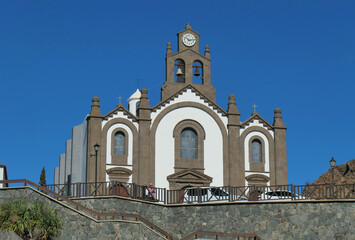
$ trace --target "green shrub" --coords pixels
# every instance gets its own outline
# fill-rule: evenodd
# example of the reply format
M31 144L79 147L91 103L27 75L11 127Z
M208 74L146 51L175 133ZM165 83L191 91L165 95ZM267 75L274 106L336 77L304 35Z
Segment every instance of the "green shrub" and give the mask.
M27 201L21 200L15 200L13 201L4 203L0 207L0 230L5 231L11 231L13 232L23 239L31 239L36 240L51 239L54 237L59 236L63 225L61 220L57 213L52 209L48 206L41 202L37 202L31 203Z

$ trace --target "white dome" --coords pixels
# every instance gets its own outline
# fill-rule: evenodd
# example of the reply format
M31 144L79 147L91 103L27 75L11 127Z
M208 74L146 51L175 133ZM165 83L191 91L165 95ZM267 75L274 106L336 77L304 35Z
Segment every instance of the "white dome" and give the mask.
M127 101L129 101L135 99L140 99L141 95L141 93L138 88L135 93L133 93Z

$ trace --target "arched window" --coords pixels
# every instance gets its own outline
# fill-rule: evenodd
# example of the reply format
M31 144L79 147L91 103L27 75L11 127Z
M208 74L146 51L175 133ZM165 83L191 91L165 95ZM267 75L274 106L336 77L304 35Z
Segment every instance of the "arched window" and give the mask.
M252 141L252 161L255 162L261 162L262 157L261 148L262 150L261 146L261 142L258 140L256 139Z
M119 131L119 132L116 133L114 139L114 154L117 155L124 155L125 153L125 135L124 133Z
M193 129L189 128L185 128L181 133L180 140L181 138L181 158L184 159L196 159L197 157L197 136L196 132Z

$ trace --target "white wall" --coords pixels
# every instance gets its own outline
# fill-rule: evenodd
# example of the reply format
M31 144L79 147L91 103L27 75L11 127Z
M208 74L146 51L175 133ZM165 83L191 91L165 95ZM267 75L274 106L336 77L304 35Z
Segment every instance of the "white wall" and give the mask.
M59 158L59 163L60 161L59 168L59 184L64 184L65 182L65 154L61 154Z
M59 184L59 166L55 168L54 173L54 184Z
M211 185L222 186L223 184L223 138L219 127L213 118L207 113L201 109L190 107L186 107L182 108L179 108L170 112L162 119L157 128L155 140L155 185L161 187L169 187L167 176L174 173L174 146L173 129L181 120L191 119L199 122L204 129L206 134L206 138L204 142L204 160L205 174L213 178Z
M128 102L129 106L129 110L131 114L132 113L135 117L136 116L137 106L137 102L140 102L140 99L133 99Z
M71 177L72 183L81 182L85 182L86 180L86 163L87 141L87 124L86 119L82 124L75 126L72 130L72 142L71 169Z
M4 180L5 175L4 171L5 171L4 167L0 166L0 180ZM2 188L4 185L5 184L0 184L0 188Z
M68 176L71 175L72 171L72 139L70 139L66 141L65 161L65 182L68 182Z

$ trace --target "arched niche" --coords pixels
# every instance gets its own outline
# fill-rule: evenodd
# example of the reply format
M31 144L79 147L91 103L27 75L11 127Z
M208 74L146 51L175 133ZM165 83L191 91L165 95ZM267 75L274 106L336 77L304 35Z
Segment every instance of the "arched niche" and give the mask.
M176 59L174 63L174 72L175 76L174 77L174 82L177 83L185 83L185 64L184 60L180 59Z
M204 72L203 67L203 63L201 61L197 60L195 60L192 65L192 74L193 84L203 84L203 74Z

